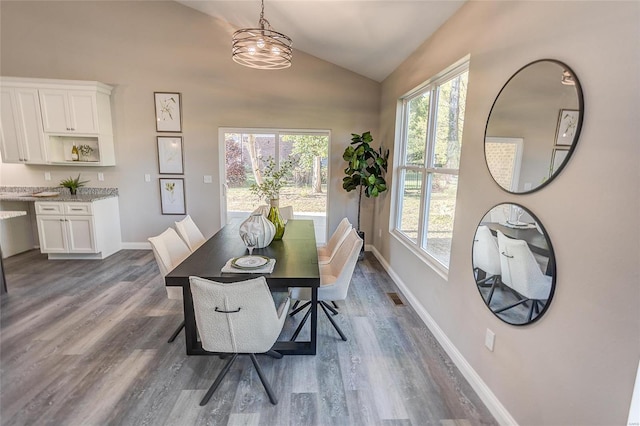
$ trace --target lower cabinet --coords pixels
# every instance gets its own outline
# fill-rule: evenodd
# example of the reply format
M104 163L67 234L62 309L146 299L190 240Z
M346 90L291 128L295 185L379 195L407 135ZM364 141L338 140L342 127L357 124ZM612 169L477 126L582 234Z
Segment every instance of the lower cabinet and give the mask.
M103 259L119 250L121 246L119 213L117 197L89 202L36 202L35 206L39 240L41 253L48 253L49 259Z

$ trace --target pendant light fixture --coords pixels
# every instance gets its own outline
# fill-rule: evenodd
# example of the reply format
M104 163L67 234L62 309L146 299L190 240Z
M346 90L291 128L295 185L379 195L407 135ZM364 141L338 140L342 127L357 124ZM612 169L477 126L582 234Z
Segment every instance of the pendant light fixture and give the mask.
M264 0L261 0L262 8L259 21L259 28L247 28L236 31L233 35L232 42L232 59L237 63L251 68L260 69L283 69L291 66L292 52L292 40L287 36L272 29L270 24L264 16Z

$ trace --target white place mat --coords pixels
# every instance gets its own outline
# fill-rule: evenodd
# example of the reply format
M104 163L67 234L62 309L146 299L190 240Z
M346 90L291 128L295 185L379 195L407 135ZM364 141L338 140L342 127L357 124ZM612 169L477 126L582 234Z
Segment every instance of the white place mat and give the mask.
M532 229L536 227L535 224L529 223L520 222L518 223L514 223L507 221L505 222L501 222L500 224L507 227L514 229Z
M276 263L276 259L271 258L268 263L264 266L260 268L252 269L242 269L232 266L232 262L235 258L235 257L228 260L221 270L221 272L226 273L240 273L259 274L272 273Z

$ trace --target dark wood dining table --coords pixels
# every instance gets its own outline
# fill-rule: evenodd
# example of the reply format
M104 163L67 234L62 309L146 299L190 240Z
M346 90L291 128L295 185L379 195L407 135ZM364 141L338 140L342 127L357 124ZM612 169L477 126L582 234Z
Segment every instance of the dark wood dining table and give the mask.
M312 291L311 333L309 341L277 341L273 349L285 355L316 355L317 312L315 308L320 280L314 225L312 220L289 220L286 225L284 236L282 240L272 242L269 246L259 249L254 249L253 253L276 259L275 269L269 274L235 273L224 273L220 271L228 260L247 254L247 249L239 235L239 221L229 223L209 239L166 276L165 280L166 286L178 286L183 288L186 350L188 355L208 355L197 338L197 331L189 280L189 276L196 276L219 282L237 282L263 275L271 291L287 291L289 287L309 287Z

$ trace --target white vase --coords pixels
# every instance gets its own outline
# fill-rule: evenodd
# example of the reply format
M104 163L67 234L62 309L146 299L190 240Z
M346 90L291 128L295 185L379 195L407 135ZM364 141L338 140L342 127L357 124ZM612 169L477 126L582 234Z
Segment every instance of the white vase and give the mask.
M241 238L245 235L250 233L257 237L257 241L256 248L263 248L268 246L272 241L276 232L275 226L263 215L258 213L252 215L241 224L239 228L239 233Z

